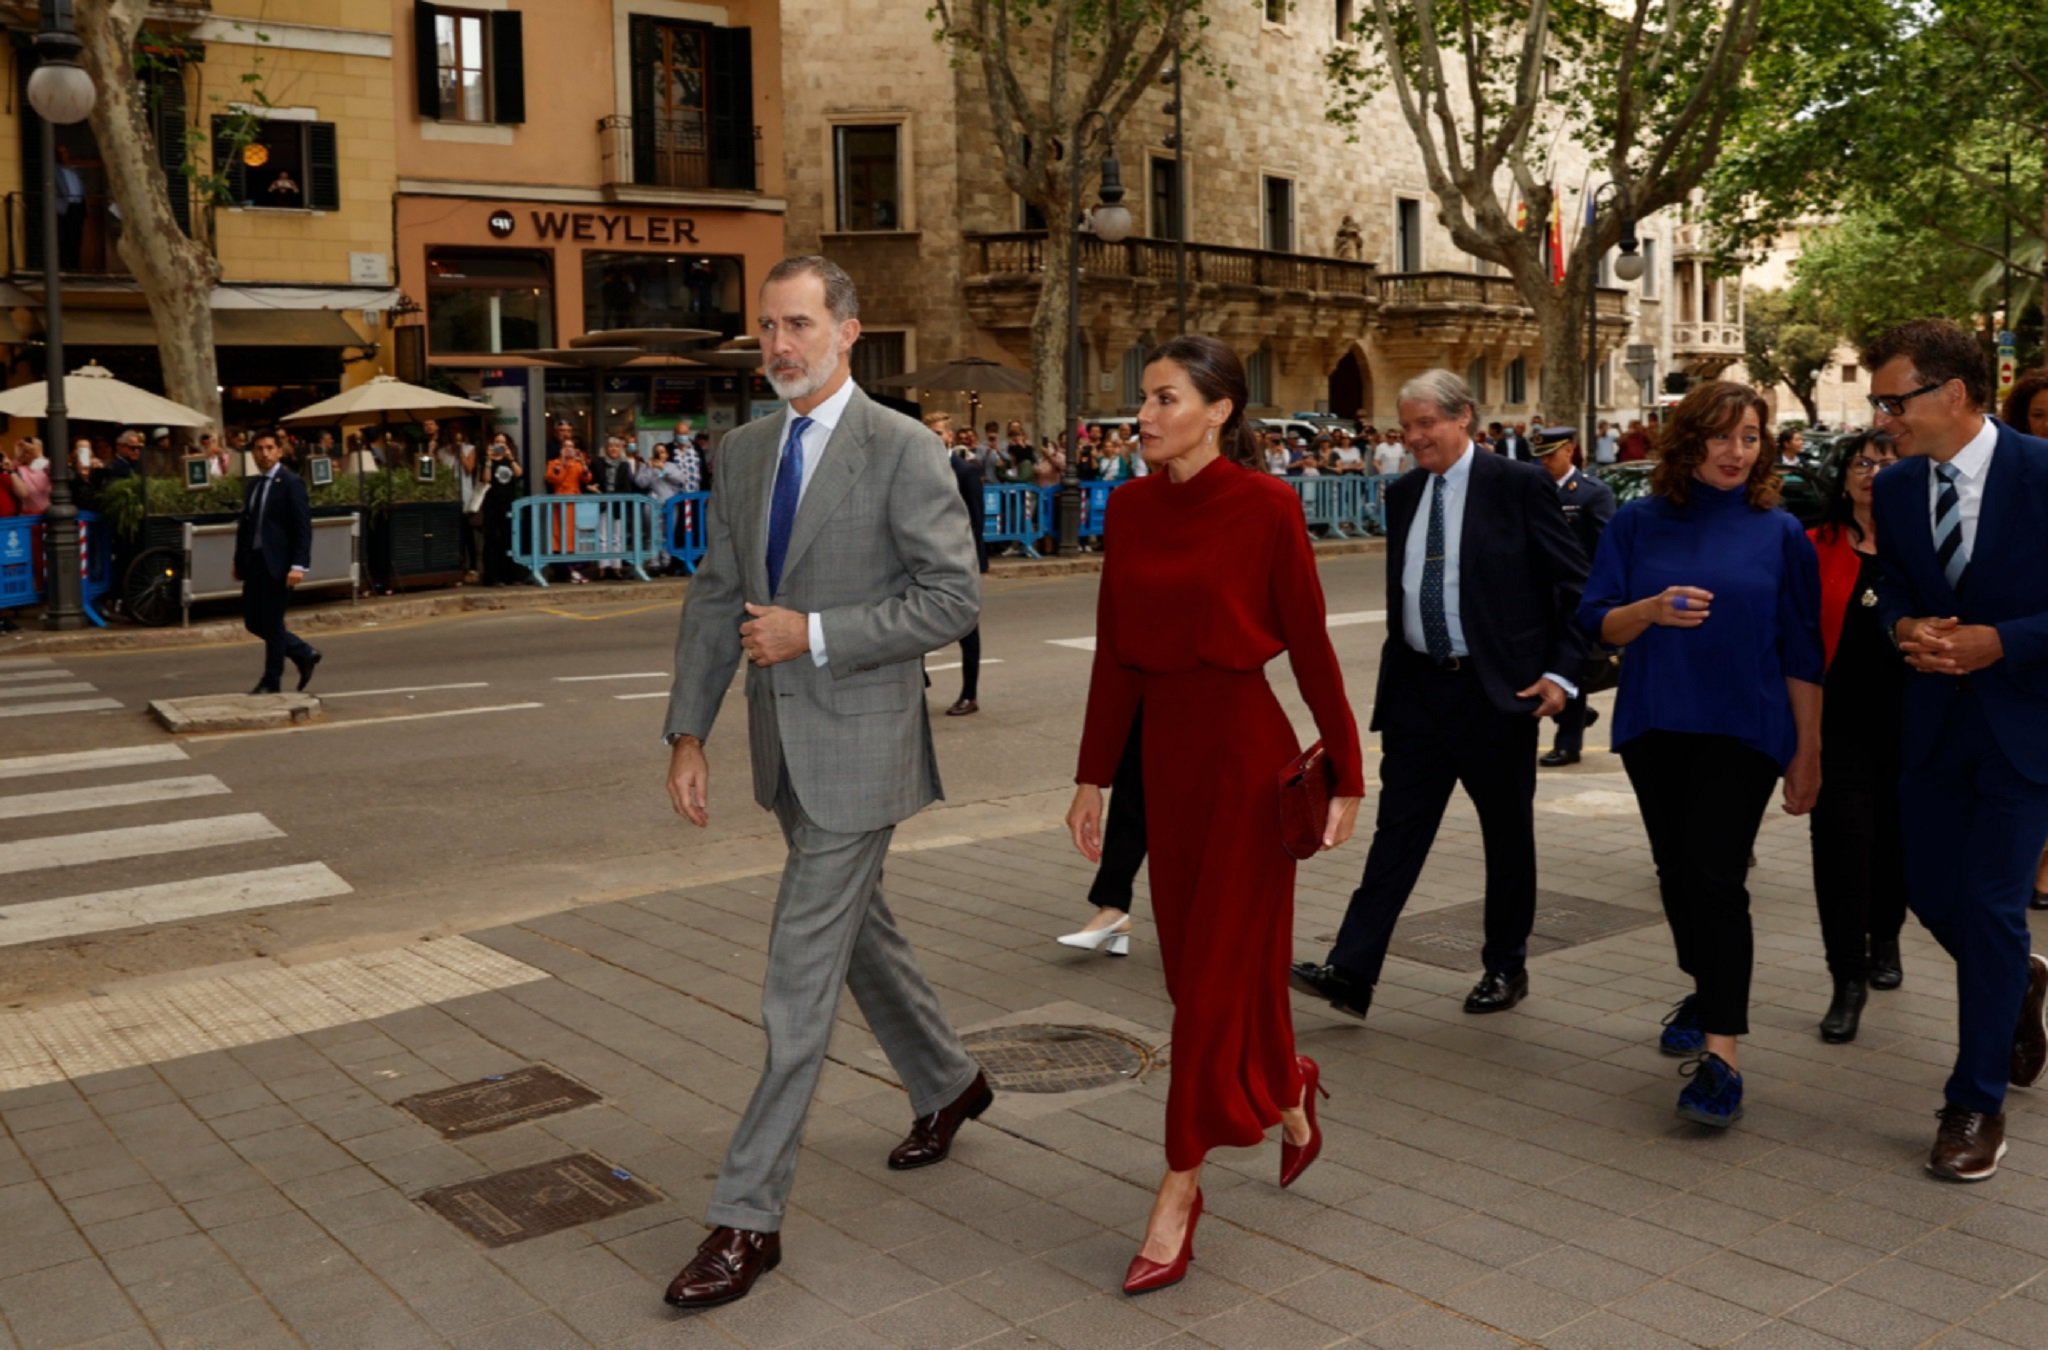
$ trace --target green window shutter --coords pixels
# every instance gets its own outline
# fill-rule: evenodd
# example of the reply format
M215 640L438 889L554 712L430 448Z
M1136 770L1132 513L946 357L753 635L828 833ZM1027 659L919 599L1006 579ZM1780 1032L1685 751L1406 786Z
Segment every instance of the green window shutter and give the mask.
M316 211L339 211L341 204L338 170L337 132L335 124L317 122L306 124L308 184L307 205Z
M186 169L187 155L186 132L188 107L183 67L171 67L149 81L153 104L153 127L159 164L165 176L167 193L176 224L189 236L191 232L191 181Z
M492 120L498 124L515 125L526 121L524 91L522 15L516 11L498 11L489 15L489 42L493 99Z
M655 181L655 65L658 47L654 18L636 13L629 18L629 57L631 64L631 126L635 182L643 185Z
M247 199L246 166L234 147L229 129L230 117L216 113L213 118L213 172L226 180L228 195L233 202L239 204Z
M710 153L711 187L750 190L756 188L754 156L754 118L750 28L712 28L710 34L707 80L710 118Z
M415 69L419 116L425 119L439 119L441 112L438 60L436 46L436 22L438 7L427 0L417 0L414 13Z

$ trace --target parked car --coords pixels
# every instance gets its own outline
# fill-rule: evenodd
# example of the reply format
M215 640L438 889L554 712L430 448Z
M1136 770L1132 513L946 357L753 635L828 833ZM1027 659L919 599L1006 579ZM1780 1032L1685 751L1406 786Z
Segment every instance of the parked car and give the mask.
M1782 505L1810 529L1823 521L1832 482L1833 466L1819 461L1809 462L1803 457L1800 466L1781 470ZM1646 460L1595 466L1589 471L1613 491L1619 505L1647 495L1656 461Z

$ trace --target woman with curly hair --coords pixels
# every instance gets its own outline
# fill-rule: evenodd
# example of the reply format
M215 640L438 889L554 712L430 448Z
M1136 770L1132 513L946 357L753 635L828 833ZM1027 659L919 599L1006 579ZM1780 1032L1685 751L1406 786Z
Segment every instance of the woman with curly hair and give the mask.
M1755 391L1736 382L1708 381L1688 392L1663 429L1650 494L1619 509L1602 538L1577 616L1587 634L1625 649L1612 738L1638 798L1680 967L1694 986L1666 1021L1662 1049L1691 1056L1676 1113L1695 1123L1725 1129L1743 1114L1737 1039L1746 1032L1753 948L1745 867L1773 791L1782 776L1784 809L1795 816L1810 812L1819 793L1821 688L1824 670L1817 557L1797 518L1779 508L1779 480L1763 427L1768 409Z

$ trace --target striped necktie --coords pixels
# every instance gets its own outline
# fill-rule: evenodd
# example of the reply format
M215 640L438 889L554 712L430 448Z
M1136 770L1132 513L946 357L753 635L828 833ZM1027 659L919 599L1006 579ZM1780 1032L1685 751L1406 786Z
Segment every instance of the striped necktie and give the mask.
M1964 543L1959 492L1957 485L1959 469L1952 462L1937 464L1934 469L1941 483L1934 507L1934 536L1937 559L1952 589L1958 588L1969 559L1968 551Z

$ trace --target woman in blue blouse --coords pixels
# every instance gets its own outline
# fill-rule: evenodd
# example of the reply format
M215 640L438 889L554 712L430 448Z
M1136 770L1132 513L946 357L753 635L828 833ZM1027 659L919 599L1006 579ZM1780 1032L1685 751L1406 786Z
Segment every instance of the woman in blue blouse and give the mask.
M1745 385L1715 380L1693 388L1666 423L1650 495L1621 507L1603 535L1577 616L1581 627L1604 643L1625 647L1612 739L1637 795L1681 969L1695 985L1665 1024L1664 1051L1694 1056L1676 1110L1685 1119L1724 1129L1740 1117L1743 1091L1736 1041L1745 1032L1753 954L1746 870L1765 809L1781 775L1786 812L1810 812L1819 792L1821 684L1824 670L1817 557L1798 520L1778 507L1779 481L1763 428L1767 405Z

